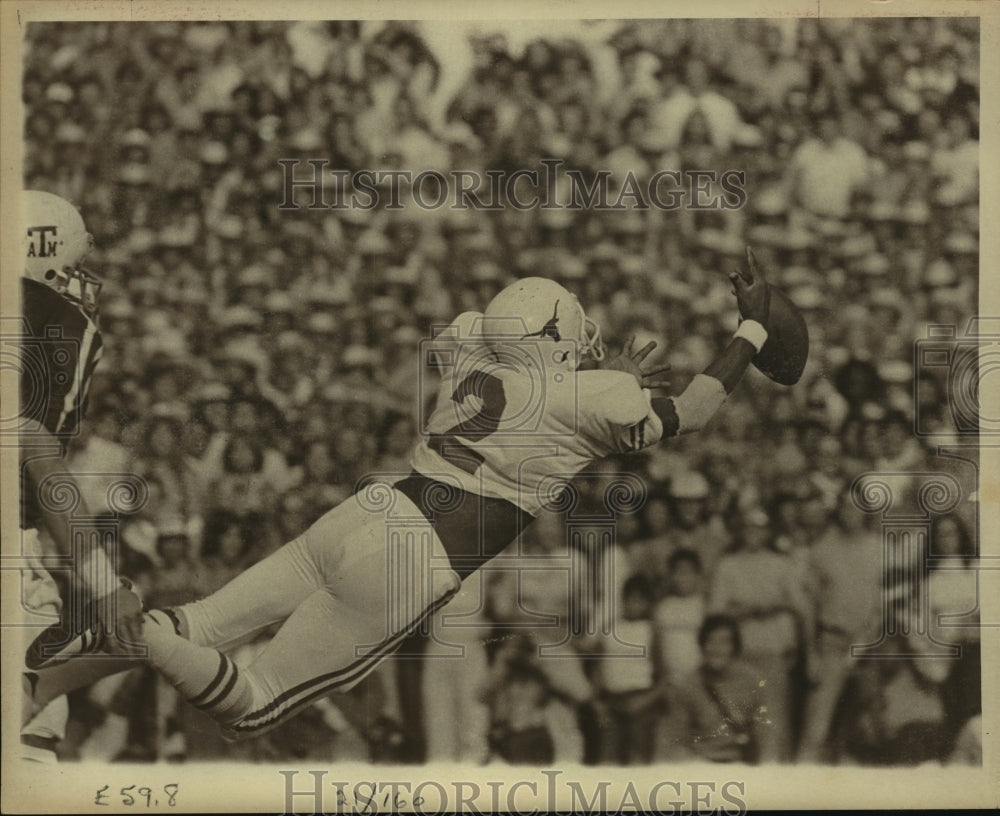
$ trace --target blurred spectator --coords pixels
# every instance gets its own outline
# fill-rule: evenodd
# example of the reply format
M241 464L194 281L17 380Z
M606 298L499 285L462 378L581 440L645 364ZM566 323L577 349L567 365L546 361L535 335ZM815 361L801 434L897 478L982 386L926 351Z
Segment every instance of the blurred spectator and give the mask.
M978 193L979 179L979 142L971 136L970 122L964 115L952 114L947 119L944 127L934 134L938 149L932 156L930 170L939 182L935 192L936 200L943 205L954 206L974 201Z
M331 444L324 440L317 440L310 443L306 449L301 468L301 475L298 485L293 488L294 494L304 503L308 517L314 520L344 499L349 493L349 488L353 486L346 475L339 459L334 457Z
M834 112L826 111L817 116L815 137L804 141L792 155L787 180L791 200L802 207L808 214L821 217L826 216L842 219L847 217L852 193L870 180L870 163L864 149L858 144L843 136L840 121Z
M163 524L158 530L156 549L159 561L147 602L150 606L159 608L175 606L197 600L205 595L202 582L202 574L191 552L190 540L185 527L179 520Z
M705 584L700 557L693 550L679 549L671 553L668 563L668 588L666 596L656 604L653 615L657 638L660 643L658 673L667 682L676 682L697 668L700 661L700 651L698 643L698 633L705 615Z
M762 702L766 706L768 717L759 734L760 760L767 762L791 760L793 747L792 721L796 698L791 675L799 656L801 630L810 631L811 614L799 572L789 556L778 553L771 548L773 540L769 517L761 508L753 507L742 511L739 521L739 548L721 559L712 582L707 606L709 613L730 615L738 621L745 660L758 674L762 688Z
M653 588L646 575L638 574L631 577L624 583L619 614L616 619L614 644L622 649L606 649L600 660L597 671L607 716L602 736L602 763L624 765L647 764L651 761L656 729L662 703L661 679L659 675L661 645L652 622Z
M654 489L638 516L622 515L617 519L616 540L625 554L628 563L618 583L624 582L630 574L641 572L649 579L657 598L666 590L669 574L668 561L671 551L669 504L665 496L660 496L660 490ZM629 526L634 526L635 530L630 533Z
M699 630L698 640L702 655L701 665L671 689L668 702L669 712L665 728L665 760L703 759L718 762L757 763L759 733L768 716L760 697L759 676L740 661L741 641L739 626L733 619L723 615L709 615Z
M712 88L710 70L704 61L689 55L682 63L664 64L658 75L661 82L663 102L654 109L651 125L665 149L675 148L682 143L684 131L690 124L693 116L700 115L703 119L705 131L713 146L721 152L728 150L741 122L735 104L728 98ZM676 64L683 64L683 78L678 76Z
M244 520L253 515L268 515L272 510L276 496L275 488L268 481L264 469L264 456L262 447L255 437L241 435L230 438L223 454L223 467L221 475L211 482L208 489L208 501L210 506Z
M185 454L181 441L181 437L185 415L174 406L164 406L156 409L147 424L145 432L146 447L131 463L129 469L133 472L150 475L156 478L160 488L159 502L151 509L158 524L168 521L179 521L191 532L198 531L202 522L205 493L203 476Z
M969 719L981 714L981 690L982 686L978 571L975 567L978 547L958 513L949 513L935 518L931 525L928 547L929 570L927 592L930 620L930 636L938 642L958 644L960 651L956 657L946 661L949 667L942 691L946 715L946 729L950 737L957 734Z
M859 719L869 721L862 759L886 765L917 765L927 762L944 762L951 752L955 740L948 732L942 689L952 660L928 654L933 644L922 636L895 638L889 643L897 658L867 661L862 674L864 693L863 704L853 711L855 721Z
M401 478L409 472L409 450L416 433L413 421L409 416L392 413L386 417L384 424L384 432L381 438L381 447L375 470L380 474L395 474Z
M490 744L492 756L512 765L549 765L555 760L555 750L552 737L547 721L546 712L550 691L545 676L520 647L516 645L498 655L499 667L483 695L491 710Z
M701 472L689 471L675 474L671 479L669 489L670 523L668 529L668 539L672 549L682 548L697 551L706 575L712 575L723 553L729 544L730 538L722 518L709 512L709 495L712 488Z
M563 626L538 626L541 619L568 621L570 602L568 594L551 590L551 569L566 571L568 550L565 531L556 513L544 512L522 536L522 551L494 561L484 572L487 582L487 613L494 622L493 637L505 644L507 638L526 642L528 650L559 648L559 654L554 658L537 660L537 668L543 673L547 685L554 693L548 704L548 718L558 761L593 762L599 754L599 720L602 713L598 692L585 670L590 662L577 652L575 643L565 644L566 632ZM594 576L588 572L574 577L588 584ZM583 614L591 615L593 610L584 604Z
M206 595L220 588L250 565L247 557L252 545L251 537L254 529L253 519L243 517L220 508L207 518L204 533L204 545L201 552L200 583Z
M816 538L808 553L808 589L815 612L815 633L806 632L807 674L812 687L807 693L803 729L798 752L799 761L814 763L835 758L824 753L824 746L838 702L849 675L858 662L852 656L852 647L874 643L881 634L883 590L883 559L878 531L872 529L865 516L853 503L850 493L846 491L841 495L837 513L823 533Z

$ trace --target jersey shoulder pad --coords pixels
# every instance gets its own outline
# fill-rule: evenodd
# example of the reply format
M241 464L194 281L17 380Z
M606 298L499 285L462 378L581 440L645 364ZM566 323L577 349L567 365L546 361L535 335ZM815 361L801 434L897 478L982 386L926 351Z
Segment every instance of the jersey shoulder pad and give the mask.
M481 312L469 311L461 314L445 327L434 327L438 330L432 340L426 342L422 356L424 362L444 370L460 365L459 356L467 357L466 362L477 362L482 356L481 349L486 349L481 337L481 323L483 316Z

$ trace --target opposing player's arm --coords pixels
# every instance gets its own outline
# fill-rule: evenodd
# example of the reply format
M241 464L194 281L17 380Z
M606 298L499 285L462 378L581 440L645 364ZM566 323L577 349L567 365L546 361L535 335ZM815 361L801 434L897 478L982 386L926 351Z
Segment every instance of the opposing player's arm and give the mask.
M128 586L119 581L112 554L105 551L97 535L82 536L83 551L74 551L70 529L70 516L89 516L80 488L61 455L59 440L38 421L24 418L21 425L22 432L31 435L31 445L20 445L20 464L24 474L23 489L34 494L40 524L50 536L60 554L75 556L71 578L82 590L87 603L81 608L72 604L65 606L60 621L44 630L28 648L27 665L38 668L44 661L33 659L50 639L61 644L72 642L73 636L89 625L91 616L97 617L108 651L117 650L117 654L135 654L126 650L142 642L142 604ZM60 493L68 489L75 490L79 498L71 510L60 510L66 503L59 500ZM79 685L73 684L59 692L57 687L51 699ZM78 672L66 668L67 676L71 678Z
M741 272L732 272L730 277L743 321L731 341L723 351L701 374L697 375L680 395L673 397L654 397L650 403L663 424L663 438L700 430L718 410L738 383L749 365L767 339L767 332L764 327L767 321L769 304L767 284L758 268L752 250L747 247L747 268Z
M67 471L65 462L62 457L60 441L44 425L34 419L24 418L20 421L22 434L30 435L31 443L19 445L20 463L24 477L23 490L33 492L41 523L54 542L60 554L68 555L72 552L69 534L69 513L57 510L61 503L56 500L55 492L61 489L58 483L71 483L83 501L81 492L75 484L75 480ZM75 510L78 514L87 515L86 508L77 503ZM58 481L48 479L55 476L61 477Z
M31 444L19 446L20 460L24 475L23 489L34 494L40 524L50 536L60 554L75 557L71 578L82 588L85 598L95 603L95 613L108 633L118 631L118 642L133 644L140 642L141 626L141 609L135 596L119 583L112 553L108 553L100 543L98 535L86 535L81 538L83 549L74 551L70 522L72 516L85 517L89 515L80 488L61 455L59 440L36 420L25 418L21 422L21 432L31 435ZM68 489L75 491L79 497L71 509L59 510L67 504L59 496ZM81 615L81 610L69 606L69 610Z

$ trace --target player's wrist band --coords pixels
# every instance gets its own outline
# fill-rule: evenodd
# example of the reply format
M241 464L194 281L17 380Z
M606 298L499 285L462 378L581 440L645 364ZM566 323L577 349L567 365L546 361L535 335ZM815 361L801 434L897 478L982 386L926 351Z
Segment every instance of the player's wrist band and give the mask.
M734 334L734 338L741 338L747 341L754 347L758 354L766 342L768 335L767 331L762 324L754 320L743 320Z

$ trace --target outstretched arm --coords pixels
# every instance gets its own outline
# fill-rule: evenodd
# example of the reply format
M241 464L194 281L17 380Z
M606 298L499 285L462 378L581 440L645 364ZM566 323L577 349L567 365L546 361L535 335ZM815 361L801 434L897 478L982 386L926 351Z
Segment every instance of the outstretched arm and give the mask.
M738 383L752 360L766 341L767 335L764 327L768 319L769 303L767 284L757 265L752 249L746 248L747 265L743 271L729 273L742 321L732 340L718 357L700 374L695 377L682 394L675 397L654 397L651 403L664 425L663 438L699 430L709 421Z

